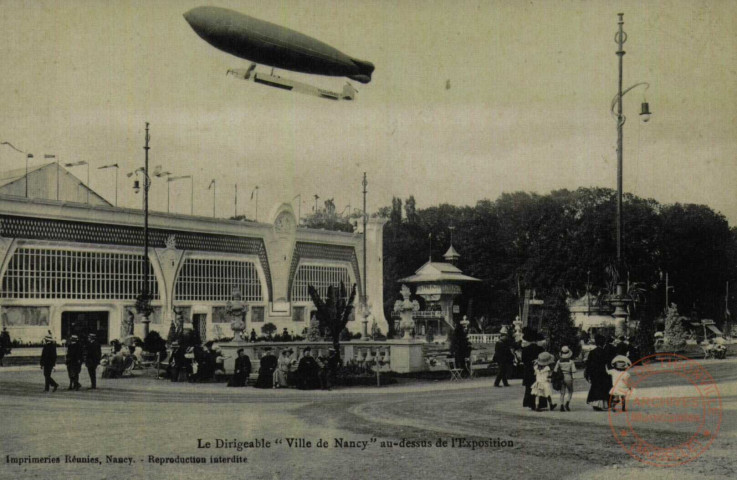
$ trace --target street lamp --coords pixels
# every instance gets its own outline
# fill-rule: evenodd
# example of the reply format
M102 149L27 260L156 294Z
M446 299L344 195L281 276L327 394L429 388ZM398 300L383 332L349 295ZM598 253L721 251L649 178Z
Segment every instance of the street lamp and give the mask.
M169 203L168 198L169 200L169 184L172 182L184 179L190 179L191 189L190 200L191 208L190 215L193 215L193 179L191 175L185 175L183 176L169 176L167 180L167 212L169 212L169 206L168 208Z
M81 166L87 165L87 174L86 199L86 203L89 204L89 163L85 161L77 161L79 162L67 163L63 165L68 168L72 167Z
M115 168L115 205L117 208L118 198L118 179L119 165L117 163L108 165L102 166L97 168L100 169L104 169ZM58 185L57 188L58 190Z
M625 331L627 312L625 308L627 301L625 297L625 283L623 279L622 236L623 160L623 128L626 118L623 114L622 99L625 94L639 86L645 86L646 90L649 86L647 82L636 83L623 91L623 57L625 53L623 46L627 39L627 35L623 29L623 13L619 13L619 29L615 36L615 40L619 48L617 52L619 69L618 84L618 92L612 101L611 112L617 121L617 193L616 216L616 293L613 303L615 310L613 314L615 318L615 335L623 335ZM647 102L643 102L640 115L643 122L649 121L651 113Z
M216 207L216 180L212 178L210 185L208 186L208 190L212 189L213 191L213 218L215 217Z
M25 197L28 198L28 161L30 158L34 158L33 154L24 152L13 145L10 142L4 141L0 143L1 145L6 145L20 153L26 154L25 173L25 181L24 179L25 187Z
M139 168L133 173L137 174L142 171L144 178L144 258L144 273L141 287L139 295L136 300L136 309L138 313L144 317L143 321L144 327L144 338L149 334L149 317L153 310L151 306L151 301L152 297L149 290L150 263L148 257L148 248L149 244L148 229L148 194L151 182L151 179L148 173L149 159L149 142L150 138L149 131L149 122L145 123L145 164L143 169ZM136 194L140 191L140 185L138 180L135 180L133 188ZM132 176L132 173L127 175Z
M256 185L251 194L251 200L253 200L255 194L255 221L258 222L258 197L259 187L260 186Z

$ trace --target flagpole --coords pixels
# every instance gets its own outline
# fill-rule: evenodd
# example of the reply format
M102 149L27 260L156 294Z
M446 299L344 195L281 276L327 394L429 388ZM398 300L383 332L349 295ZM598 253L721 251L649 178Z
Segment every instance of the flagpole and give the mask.
M235 193L234 212L234 216L237 217L237 207L238 195L238 191L237 182L235 185Z

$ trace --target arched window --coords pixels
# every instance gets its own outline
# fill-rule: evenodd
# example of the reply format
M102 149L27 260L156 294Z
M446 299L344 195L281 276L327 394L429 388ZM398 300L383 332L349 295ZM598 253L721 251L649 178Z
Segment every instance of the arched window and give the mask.
M56 249L37 247L21 247L15 251L2 280L2 298L89 299L134 300L140 292L145 268L143 255L131 253ZM155 299L159 299L158 284L150 266L149 289Z
M311 285L316 288L323 300L327 294L327 290L329 286L339 287L341 281L345 286L348 292L352 284L347 266L331 266L307 264L303 264L299 266L295 275L295 280L292 287L291 298L292 302L306 302L311 301L308 291L308 286Z
M187 258L176 280L175 301L230 301L234 288L239 288L243 301L252 302L263 302L262 290L258 272L254 262L249 260L236 260Z

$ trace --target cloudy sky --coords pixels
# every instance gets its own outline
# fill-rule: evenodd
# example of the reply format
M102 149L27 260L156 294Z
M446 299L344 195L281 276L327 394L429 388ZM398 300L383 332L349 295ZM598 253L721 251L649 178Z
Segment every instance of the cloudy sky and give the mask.
M179 175L195 175L195 214L212 215L211 179L217 179L217 215L233 215L234 184L240 190L239 213L256 214L250 192L259 184L259 220L265 220L270 207L301 194L303 215L315 205L313 195L334 199L338 209L360 206L361 173L368 172L369 210L389 204L392 196L415 195L420 208L440 203L467 204L516 190L541 192L583 186L616 187L616 123L608 110L617 87L617 12L625 12L625 85L648 81L650 89L637 88L625 97L625 191L667 202L706 203L737 225L737 2L729 1L337 1L221 1L211 3L292 28L317 38L356 58L372 61L377 66L371 84L359 85L356 102L332 102L248 83L225 75L228 68L247 68L248 62L214 49L197 36L181 15L206 1L0 1L0 6L0 105L0 141L9 141L43 161L43 154L58 154L62 162L89 161L92 167L91 187L113 200L114 173L94 167L119 162L122 174L143 165L144 122L151 122L151 163ZM302 75L281 71L280 75L338 91L346 79ZM172 183L172 210L185 213L190 210L188 182ZM23 167L24 156L0 145L2 169ZM141 205L124 176L120 177L120 205L133 207ZM166 182L154 179L152 209L166 210ZM650 103L654 118L646 125L636 118L644 95Z

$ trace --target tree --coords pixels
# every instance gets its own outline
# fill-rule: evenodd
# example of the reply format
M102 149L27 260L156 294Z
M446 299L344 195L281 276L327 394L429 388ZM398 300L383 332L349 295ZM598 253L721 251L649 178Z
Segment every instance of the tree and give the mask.
M349 296L346 293L345 285L341 282L340 287L337 289L332 285L328 287L327 294L324 302L317 291L312 285L308 285L308 291L313 303L317 309L316 316L321 330L326 331L332 339L333 345L339 360L340 352L340 337L341 333L346 326L349 320L354 307L354 302L356 294L356 284L353 285Z
M634 342L640 353L640 359L655 353L654 336L656 331L655 324L652 317L646 316L640 319L638 328L635 334Z
M261 331L266 337L271 338L273 334L277 331L277 329L276 325L270 322L268 322L261 327Z
M557 356L563 346L568 346L573 352L574 356L579 354L580 346L577 330L573 323L566 301L566 296L564 290L560 290L556 293L545 300L546 307L543 314L543 321L546 323L548 335L548 351Z
M682 350L686 343L686 334L679 316L677 306L675 303L671 303L671 305L667 308L665 321L664 344L666 351L675 352Z

